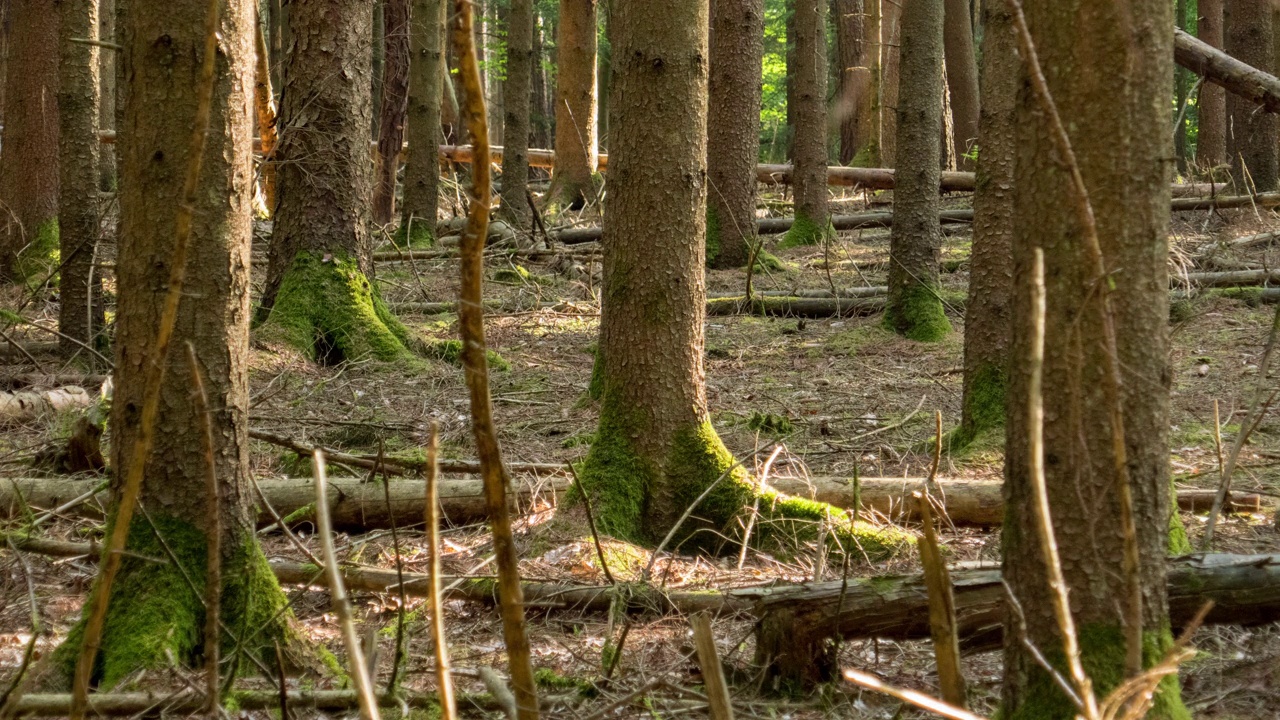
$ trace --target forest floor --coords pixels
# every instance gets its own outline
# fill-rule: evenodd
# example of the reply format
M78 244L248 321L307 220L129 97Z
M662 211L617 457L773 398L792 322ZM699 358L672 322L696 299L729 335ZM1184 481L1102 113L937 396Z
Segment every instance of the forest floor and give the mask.
M934 345L904 340L881 328L879 316L842 318L710 317L706 328L708 396L715 427L739 458L781 435L787 436L772 476L921 476L929 470L935 410L948 428L957 423L961 396L963 314L952 309L953 335ZM490 312L486 325L489 343L512 367L491 376L496 418L507 461L569 463L586 456L598 413L586 396L598 323L599 260L493 258L485 293L511 309ZM411 453L425 445L431 421L439 424L443 458L473 458L466 390L458 367L436 359L411 368L358 360L325 368L257 346L252 363L252 426L353 453ZM1212 488L1217 482L1212 404L1218 400L1228 448L1257 389L1257 369L1275 308L1220 298L1201 298L1176 309L1173 327L1172 465L1178 487ZM656 677L688 689L701 685L686 619L675 615L634 617L612 681L600 684L603 647L620 630L604 615L556 609L531 611L530 628L535 666L546 669L544 692L573 698L555 717L590 717ZM1197 657L1183 668L1184 697L1197 718L1280 718L1280 625L1248 629L1206 628L1196 636ZM917 717L894 701L838 683L804 700L779 700L764 694L752 674L752 621L724 615L714 625L722 658L742 672L732 692L741 717ZM830 247L776 251L787 267L754 276L756 290L830 289L885 284L889 230L842 234ZM811 546L786 557L750 551L741 570L733 558L671 556L658 565L670 588L727 588L841 576L841 563L823 561ZM37 648L47 653L77 618L95 568L83 560L53 560L29 554L44 631ZM841 663L875 672L893 684L935 692L932 649L927 642L851 641L841 647ZM447 627L456 668L503 667L505 654L495 609L455 599L447 604ZM457 290L457 260L378 264L378 281L389 305L453 301ZM1213 242L1280 226L1280 217L1243 211L1176 217L1174 272ZM15 670L31 633L25 574L6 550L0 582L0 687ZM1272 410L1244 448L1235 489L1280 494L1280 417ZM526 579L599 584L606 582L589 542L526 554L521 564ZM70 431L67 417L51 417L4 429L0 438L0 473L8 477L29 475L32 455ZM1219 551L1244 553L1280 553L1280 539L1264 515L1237 515L1220 524ZM359 616L378 632L380 681L390 674L399 603L395 594L354 593ZM485 527L469 526L444 531L445 573L483 575L489 550ZM1000 478L1002 440L990 438L963 452L942 454L941 478ZM422 600L409 599L407 687L431 690L434 682ZM999 700L1001 657L997 651L966 656L964 666L976 712L993 713ZM295 611L304 630L343 656L328 593L295 590ZM999 562L999 531L963 528L941 534L953 560ZM393 568L396 554L389 532L340 537L340 552L351 562ZM657 688L647 700L611 710L608 717L670 716L703 712L683 693ZM258 477L308 475L310 469L291 452L255 441L252 461ZM455 338L456 315L403 315L406 325L424 338ZM417 526L400 533L404 569L423 572L426 557L422 532ZM620 579L635 578L648 559L648 551L614 549L611 570ZM919 571L915 557L900 557L881 565L851 564L849 576ZM971 239L967 227L947 227L944 259L965 260ZM50 536L73 540L98 531L90 521L66 519L47 528ZM706 281L710 292L743 291L743 271L711 271ZM1218 262L1274 266L1280 254L1263 246ZM278 534L262 538L269 557L300 559L296 550ZM41 297L22 316L50 324L56 317L55 299ZM539 502L521 520L518 529L525 534L552 515L549 503ZM947 299L963 298L968 269L943 275ZM1182 514L1194 546L1203 533L1204 515ZM467 692L484 688L466 672L458 680ZM12 357L4 375L33 371ZM45 362L41 372L58 372L56 362ZM304 524L304 542L317 547Z

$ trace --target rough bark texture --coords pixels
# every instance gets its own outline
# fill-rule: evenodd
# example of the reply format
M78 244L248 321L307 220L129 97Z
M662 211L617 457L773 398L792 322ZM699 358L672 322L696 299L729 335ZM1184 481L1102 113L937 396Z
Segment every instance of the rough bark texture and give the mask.
M546 24L541 14L535 10L535 19L533 37L531 107L530 117L531 129L531 143L533 147L544 148L550 147L552 135L552 121L555 112L549 106L546 42L544 38Z
M783 241L783 246L806 245L822 241L829 233L829 212L827 182L827 113L826 102L828 73L826 31L827 0L794 0L795 43L794 68L787 71L794 82L794 101L793 178L796 222Z
M274 222L262 308L269 315L268 332L325 364L371 355L385 361L405 356L408 332L389 314L368 278L372 268L372 243L369 229L372 174L368 154L368 131L372 116L369 90L372 70L367 42L372 30L372 7L362 0L296 0L289 5L293 46L289 55L280 121L278 205Z
M939 0L906 0L902 6L901 88L898 104L895 202L890 246L889 297L885 317L885 325L907 338L923 341L939 340L951 331L939 294L938 268L942 233L938 219L939 205L941 112L944 8Z
M596 75L597 33L597 0L562 0L560 10L557 44L557 81L555 116L556 120L555 135L556 165L553 171L553 191L550 201L571 206L580 204L593 193L593 175L597 169L598 159Z
M868 98L869 75L865 66L864 23L863 0L831 0L832 23L835 29L834 75L838 84L833 110L839 130L840 143L839 156L840 164L847 165L853 160L867 132L865 125L866 116L869 109Z
M99 52L99 129L116 131L117 95L117 51L104 49ZM103 145L99 150L100 189L104 191L115 191L117 182L116 153L115 145ZM116 34L117 9L115 0L98 0L99 38L104 41L118 43Z
M372 210L373 220L381 225L390 224L394 216L396 178L404 139L409 89L410 55L410 0L385 0L383 10L384 59L379 112L379 129L377 139L377 159Z
M76 39L96 40L99 26L98 9L96 0L63 0L59 3L60 19L60 53L58 87L59 127L59 203L58 207L61 268L60 277L59 329L66 337L60 339L64 352L69 355L83 350L75 341L92 345L96 333L102 328L104 315L101 294L101 279L93 268L99 231L97 204L99 141L97 135L99 116L99 48L93 45L72 41Z
M1106 366L1099 281L1110 284L1121 380L1120 398L1140 559L1145 663L1156 661L1171 642L1165 588L1170 517L1168 441L1170 387L1167 274L1171 140L1169 132L1150 132L1171 124L1173 4L1165 0L1142 0L1123 5L1073 0L1026 4L1028 20L1053 99L1062 116L1091 199L1108 280L1095 279L1085 254L1077 201L1041 106L1028 89L1020 93L1016 158L1014 258L1016 279L1006 459L1006 522L1003 533L1004 576L1025 612L1028 639L1057 663L1061 656L1041 548L1035 530L1027 441L1030 329L1030 282L1035 243L1043 246L1045 266L1044 473L1054 530L1087 672L1101 697L1124 678L1125 648L1122 612L1128 579L1123 575L1123 541L1105 378ZM1018 641L1017 631L1006 632L1003 718L1074 718L1074 707ZM1175 675L1162 683L1149 718L1186 718ZM1126 67L1121 75L1105 70Z
M58 247L58 109L59 11L55 0L24 0L10 4L10 26L6 83L6 109L0 160L0 278L13 280L40 279L55 267Z
M759 152L761 88L759 68L763 57L764 4L762 0L711 0L709 107L707 130L707 164L708 178L706 255L708 264L714 267L740 267L746 264L756 237L755 210L756 179L755 168Z
M4 122L4 112L6 88L7 66L9 42L9 0L0 0L0 128Z
M529 205L526 195L529 175L528 152L530 137L530 116L532 77L534 70L533 43L533 24L534 16L532 0L512 0L507 15L507 45L506 78L503 85L504 111L503 135L504 153L502 164L501 193L501 216L520 230L527 229L531 221Z
M880 160L885 164L896 162L897 140L898 136L897 123L897 114L899 95L900 48L902 39L901 19L903 10L901 2L890 0L880 0L881 21L880 26L881 51L880 92Z
M1196 163L1205 171L1227 162L1226 151L1226 90L1215 84L1206 83L1201 86L1198 98L1198 129L1196 153ZM1213 47L1220 49L1224 48L1224 0L1198 0L1197 10L1199 14L1196 37Z
M1259 191L1270 191L1277 189L1278 161L1278 141L1276 119L1273 114L1261 111L1249 100L1231 95L1227 98L1228 128L1226 146L1238 180ZM1274 71L1272 0L1227 0L1224 11L1226 32L1225 49L1228 54L1249 65L1267 72Z
M979 89L977 59L975 51L969 0L945 0L944 46L945 64L956 154L957 168L961 170L972 171L975 164L971 158L970 151L979 134Z
M445 0L414 0L412 11L411 52L408 121L409 150L405 168L404 191L400 235L411 245L433 245L438 208L440 163L436 149L442 139L441 122L441 103L445 85L443 40L445 11Z
M213 528L206 479L211 471L219 479L221 500L216 518L222 540L223 616L234 634L256 633L248 649L254 652L284 638L284 618L270 619L286 602L253 535L255 516L248 471L248 344L252 169L253 7L247 0L227 0L221 10L219 53L207 145L195 201L186 282L161 396L154 444L148 459L133 456L144 382L164 299L184 176L190 163L191 126L198 109L195 94L204 46L205 0L181 0L127 15L129 44L121 57L131 86L120 148L122 181L116 381L111 421L116 477L113 493L132 462L147 462L140 502L154 526L142 515L135 517L127 548L143 557L165 557L157 532L180 560L200 595L193 594L174 565L126 558L113 590L96 678L107 687L141 668L167 664L171 657L188 666L197 665L203 640L206 539ZM214 468L207 468L205 416L196 411L186 344L193 346L207 394ZM79 630L74 630L60 653L76 647Z
M964 369L961 423L959 432L951 436L955 446L969 444L980 432L1004 424L1013 281L1012 248L1017 95L1021 68L1011 18L1004 2L984 3L984 24L981 111L969 290L964 329Z

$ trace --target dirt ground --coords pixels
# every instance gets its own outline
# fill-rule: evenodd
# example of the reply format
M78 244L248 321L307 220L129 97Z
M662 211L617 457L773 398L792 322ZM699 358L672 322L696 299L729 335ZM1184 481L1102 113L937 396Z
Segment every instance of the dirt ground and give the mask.
M707 321L707 387L714 423L731 450L757 468L766 458L752 452L782 433L788 435L772 473L799 476L918 476L928 471L935 410L949 428L959 420L963 314L953 307L954 334L935 345L903 340L881 328L879 316L842 318L712 317ZM487 320L488 342L512 367L493 375L494 406L506 460L569 463L585 457L598 414L585 398L598 322L599 259L509 258L494 254L485 293L505 304ZM424 445L432 421L440 427L443 457L473 458L466 392L459 367L433 359L412 370L361 360L324 368L256 346L251 381L253 426L352 453L410 452ZM535 666L543 668L544 692L565 700L552 717L668 717L703 713L695 694L702 686L685 617L633 617L611 680L602 682L602 650L622 629L605 616L565 609L530 611ZM1171 462L1179 488L1212 488L1217 481L1212 405L1219 403L1228 448L1259 385L1258 366L1276 307L1205 296L1179 305L1172 322L1174 377ZM1213 627L1196 635L1197 656L1183 669L1184 698L1197 718L1280 718L1280 625L1246 629ZM916 718L897 701L838 683L800 700L769 697L753 673L750 619L725 616L714 622L721 656L740 673L732 692L741 718ZM787 268L756 274L753 286L765 290L825 289L885 284L888 230L844 233L828 247L776 252ZM673 556L658 564L672 588L722 588L839 577L842 568L807 547L786 558L752 551L739 571L736 558ZM1276 264L1280 254L1266 245L1235 253L1216 248L1216 242L1280 226L1280 217L1267 213L1182 214L1175 219L1172 271ZM42 628L37 653L50 652L77 618L95 567L83 559L54 560L27 553ZM455 600L446 607L450 648L462 690L484 692L474 670L506 663L497 614L491 607ZM870 671L899 686L936 692L931 648L926 642L845 642L841 663ZM25 572L13 551L0 551L0 688L12 679L32 631ZM378 283L391 307L454 300L457 288L456 259L378 264ZM1273 495L1280 492L1280 419L1271 411L1242 453L1234 488ZM3 428L0 438L0 475L30 475L30 460L41 448L67 435L68 417L51 417ZM604 583L592 546L579 543L525 555L522 566L527 579ZM354 593L357 613L377 644L381 683L390 673L400 603L395 594ZM1243 515L1220 524L1219 550L1240 553L1280 553L1269 515ZM405 609L409 636L405 684L413 690L435 687L423 602L412 598ZM489 550L485 528L472 526L444 531L446 573L484 575ZM295 613L305 632L344 656L327 593L289 588ZM992 438L965 452L943 454L941 476L999 479L1002 442ZM974 711L991 714L998 705L1001 667L999 652L965 657ZM393 568L397 556L389 532L339 537L340 552L351 562ZM999 561L998 532L964 529L941 536L955 561ZM963 298L970 233L961 225L946 228L944 259L960 260L958 270L942 276L948 299ZM255 441L252 466L259 477L307 474L307 467L290 452ZM423 338L455 338L457 316L402 314L402 319ZM400 533L400 551L406 570L425 571L424 533L415 526ZM40 325L56 326L56 296L45 292L19 311ZM50 537L81 540L101 530L86 520L63 519L46 528ZM648 551L616 549L615 576L633 578L648 559ZM713 271L707 278L709 292L743 291L743 271ZM876 566L854 563L850 575L917 571L915 557ZM262 537L269 557L301 559L287 539L275 534ZM147 683L175 687L200 681L173 670L153 672ZM520 521L522 537L551 516L551 508L541 503ZM1183 514L1194 545L1203 533L1204 515ZM12 356L1 377L35 370ZM16 339L47 340L31 328L8 330ZM855 212L866 199L841 202L839 212ZM628 694L650 682L653 690L625 702ZM316 548L310 525L302 525L303 541ZM18 308L23 299L10 294L0 306ZM40 372L62 371L57 361L45 360Z

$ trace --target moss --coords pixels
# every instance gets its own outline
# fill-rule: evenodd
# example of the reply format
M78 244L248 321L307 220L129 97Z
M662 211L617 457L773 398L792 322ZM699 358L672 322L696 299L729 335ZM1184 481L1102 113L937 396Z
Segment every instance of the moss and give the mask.
M424 355L458 366L462 366L462 342L456 339L430 341L423 344ZM503 372L510 371L511 367L510 363L494 350L486 350L486 358L491 369Z
M434 222L421 218L413 217L402 223L392 236L392 241L397 247L414 249L431 248L437 243L434 232Z
M753 272L785 272L788 268L786 263L776 256L760 247L756 252L755 263L753 268Z
M983 363L971 371L973 376L967 380L962 405L962 423L944 438L944 445L953 453L964 451L982 435L1002 429L1005 421L1005 401L1008 378L1005 368L996 363Z
M1184 524L1178 511L1176 486L1170 481L1170 515L1168 533L1168 544L1167 551L1170 556L1179 556L1191 553L1193 550Z
M709 204L706 209L705 264L710 267L714 265L722 250L721 229L718 214Z
M1078 631L1083 666L1098 697L1104 697L1125 679L1125 642L1123 632L1118 626L1090 624L1081 626ZM1001 714L1002 720L1073 720L1077 714L1074 706L1050 676L1038 666L1029 663L1027 686L1021 694L1022 704L1016 708L1006 708ZM1191 715L1182 701L1176 674L1165 677L1158 686L1153 706L1145 717L1154 720L1190 720ZM1160 661L1173 642L1170 631L1166 628L1158 632L1144 632L1144 667L1150 667ZM1061 649L1044 650L1056 667L1066 676Z
M381 361L405 360L413 357L405 345L412 338L406 328L392 315L354 259L338 256L325 260L305 252L299 254L284 276L274 305L262 332L304 352L311 358L328 365L370 356Z
M532 275L527 269L520 265L514 265L510 267L497 269L493 274L493 280L501 282L506 282L523 283L531 280Z
M534 674L534 679L537 686L543 689L563 692L570 691L576 692L583 697L593 697L597 694L597 690L593 684L587 681L564 676L549 668L538 668Z
M891 291L884 318L884 326L909 339L924 342L935 342L943 339L949 335L952 329L941 300L935 287L918 283L911 283L896 293Z
M58 267L60 260L60 236L58 219L54 217L46 220L39 224L32 239L19 253L13 268L14 278L19 281L44 281Z
M583 446L589 446L595 443L596 437L596 433L590 432L577 433L568 437L561 442L561 447L567 449Z
M816 245L833 236L836 232L828 219L821 223L797 211L791 226L780 242L778 247L783 249L802 246Z
M653 469L636 454L630 442L634 428L632 422L620 422L614 412L603 412L595 440L578 473L583 487L590 497L596 527L600 533L624 540L638 542L645 540L643 516L647 491L654 478ZM575 488L568 493L566 500L571 504L579 499Z
M754 411L746 424L750 430L762 433L770 437L776 437L788 435L795 431L794 424L787 417L773 414Z
M1226 288L1212 289L1206 292L1209 296L1235 300L1240 301L1251 307L1258 307L1263 303L1264 297L1264 288L1260 287L1237 287L1235 288Z
M593 353L594 357L591 376L588 387L587 395L589 399L598 401L602 398L604 390L605 374L604 376L603 354L599 350L597 346Z
M1169 320L1173 323L1181 323L1190 320L1196 315L1194 302L1187 298L1178 298L1171 301L1169 307Z

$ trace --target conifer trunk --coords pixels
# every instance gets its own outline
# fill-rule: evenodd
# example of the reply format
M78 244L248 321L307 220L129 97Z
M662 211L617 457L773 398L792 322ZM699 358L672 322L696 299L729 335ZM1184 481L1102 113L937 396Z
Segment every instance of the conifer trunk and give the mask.
M939 204L941 113L944 9L942 0L904 0L902 8L901 86L898 103L896 172L888 280L889 292L885 318L886 326L907 338L923 341L938 341L951 330L939 296L938 268L941 242L941 231L938 218Z
M838 86L834 108L840 136L839 163L847 166L857 154L860 143L865 143L867 134L866 119L870 111L869 94L870 85L866 59L867 49L864 39L866 18L862 0L832 0L831 9L836 41L836 62L834 70Z
M964 171L974 171L974 162L967 156L979 133L979 89L977 59L975 51L969 0L945 0L944 47L946 75L954 133L954 142L957 158L957 169Z
M1201 83L1198 102L1198 129L1196 155L1196 162L1202 170L1209 170L1226 162L1226 90L1213 83ZM1223 16L1223 0L1198 0L1198 17L1197 37L1214 48L1222 49L1224 45Z
M100 129L116 131L117 93L117 51L103 48L99 54L99 115L98 124ZM104 191L115 191L117 183L116 154L114 144L103 144L99 149L99 167L100 173L99 188ZM104 41L119 44L116 31L116 0L99 0L99 38Z
M899 96L900 47L902 40L901 20L903 11L900 0L879 0L881 16L880 30L881 46L880 97L880 159L887 167L896 162L898 137L897 120L897 109Z
M756 237L755 204L756 183L755 168L758 159L761 93L759 70L763 55L764 3L760 0L711 0L711 20L708 136L707 263L714 267L740 267L746 264Z
M1129 589L1112 434L1102 296L1110 292L1120 376L1119 398L1137 544L1145 666L1158 662L1171 643L1166 591L1166 553L1170 526L1168 269L1171 133L1151 130L1171 127L1173 4L1165 0L1137 0L1126 5L1073 0L1025 4L1027 19L1055 105L1060 113L1091 200L1106 279L1097 279L1086 249L1079 204L1041 103L1027 88L1020 93L1017 120L1014 255L1016 283L1005 472L1004 577L1026 616L1025 625L1006 619L1003 717L1013 720L1075 717L1075 708L1019 640L1024 637L1059 664L1062 656L1041 547L1035 530L1029 462L1030 290L1035 246L1043 247L1046 307L1043 379L1043 463L1049 506L1083 658L1098 697L1106 696L1126 675L1125 611ZM1188 718L1174 674L1162 682L1149 718ZM1121 75L1106 68L1127 68Z
M597 26L597 0L562 0L560 10L557 44L557 80L555 114L555 147L556 155L551 203L578 206L593 194L593 175L598 169L597 107Z
M501 184L501 214L517 228L526 229L530 222L530 211L527 193L529 171L528 152L530 137L530 113L534 60L533 51L534 13L532 0L512 0L507 13L507 45L506 78L503 87L503 107L504 111L503 136L504 149Z
M445 17L445 0L414 0L412 7L410 81L408 103L408 126L409 148L405 168L404 192L400 236L412 246L428 246L433 244L438 211L440 163L437 148L442 138L441 104L445 83L444 51L443 44Z
M545 24L541 15L535 8L533 37L531 107L530 115L531 131L531 146L539 148L551 147L551 118L554 114L548 111L548 86L547 71L545 67L546 49L544 38Z
M794 97L793 186L795 201L795 221L782 242L783 246L807 245L823 241L830 231L827 177L827 113L826 102L828 73L826 31L827 0L794 0L795 49L795 68L787 71L794 81Z
M408 103L410 62L410 0L386 0L383 6L383 23L384 57L380 101L375 183L372 208L373 220L381 225L390 224L394 216L396 181L404 138Z
M1226 146L1238 180L1251 190L1262 192L1275 190L1280 169L1277 164L1280 151L1275 114L1260 111L1252 101L1231 94L1227 99L1228 129ZM1271 71L1274 66L1272 0L1226 0L1224 12L1225 52L1253 67Z

